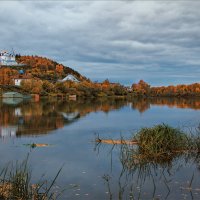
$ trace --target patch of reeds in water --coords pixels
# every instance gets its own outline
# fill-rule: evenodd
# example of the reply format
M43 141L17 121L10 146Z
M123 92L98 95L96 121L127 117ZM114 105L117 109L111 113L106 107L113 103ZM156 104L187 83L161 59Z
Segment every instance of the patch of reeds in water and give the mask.
M170 163L173 159L186 154L193 157L199 155L200 149L200 134L197 133L192 135L184 132L178 128L174 128L168 125L164 124L160 124L149 128L143 128L136 133L130 140L124 140L123 137L119 140L103 139L97 138L95 143L103 143L116 145L117 144L121 144L121 150L123 158L128 161L129 160L135 161L137 163L145 163L149 162L162 163Z
M185 133L180 130L176 128L174 128L164 124L160 124L162 125L157 125L153 127L149 128L143 128L136 134L135 139L138 143L138 153L145 155L150 158L165 158L165 159L169 158L175 154L179 153L184 150L188 149L190 141L190 138Z
M61 170L62 169L59 170L54 179L49 185L46 180L44 181L40 181L39 183L33 184L31 182L31 172L28 166L28 158L21 162L22 163L16 162L16 164L11 163L9 164L1 170L0 175L0 199L9 200L52 200L57 199L57 197L61 194L57 194L51 191L59 174Z

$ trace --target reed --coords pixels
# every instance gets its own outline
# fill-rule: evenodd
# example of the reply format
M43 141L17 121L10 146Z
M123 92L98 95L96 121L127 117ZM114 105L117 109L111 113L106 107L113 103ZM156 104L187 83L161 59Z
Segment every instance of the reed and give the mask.
M1 170L0 175L0 199L9 200L41 200L55 200L60 194L59 192L55 193L52 190L53 187L57 178L60 173L62 168L59 170L52 182L48 183L48 181L47 180L33 184L31 182L31 171L28 165L28 156L22 163L16 162L15 164L11 163L10 163Z
M186 149L188 149L188 147L191 142L190 138L185 133L180 130L176 128L174 128L164 124L160 124L150 128L143 128L136 134L135 139L138 143L138 152L143 155L145 155L150 158L154 157L163 157L167 159L168 157L172 156L177 153Z

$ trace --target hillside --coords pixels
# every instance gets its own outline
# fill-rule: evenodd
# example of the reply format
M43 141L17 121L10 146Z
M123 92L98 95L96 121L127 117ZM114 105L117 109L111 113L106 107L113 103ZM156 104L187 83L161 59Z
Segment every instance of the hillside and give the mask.
M127 92L125 87L117 83L111 83L107 80L101 83L91 81L76 71L70 68L47 58L36 56L24 56L16 55L16 60L19 65L11 66L13 65L1 66L0 69L0 96L5 92L10 91L19 92L25 94L39 94L43 96L52 96L61 95L59 96L75 95L83 97L87 97L91 98L98 97L125 95ZM74 76L79 81L59 81L66 77L69 74Z
M79 73L71 68L58 63L50 59L44 57L36 56L23 56L17 55L16 57L16 61L21 64L24 64L24 66L19 68L21 69L23 68L29 75L29 73L34 77L36 77L43 80L47 80L52 82L56 82L58 79L62 79L68 75L69 74L71 74L78 78L80 81L87 80L87 78L83 76Z

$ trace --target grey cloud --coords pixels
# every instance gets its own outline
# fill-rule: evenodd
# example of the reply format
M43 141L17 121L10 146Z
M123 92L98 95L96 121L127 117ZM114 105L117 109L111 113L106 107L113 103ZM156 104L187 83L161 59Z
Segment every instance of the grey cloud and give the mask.
M200 51L200 15L199 10L200 2L194 1L121 1L59 1L55 2L47 1L33 1L27 2L21 1L14 1L10 2L2 1L0 9L1 38L0 40L1 48L9 48L13 47L22 54L36 54L49 57L78 70L86 76L92 79L114 78L124 82L134 82L140 79L147 79L153 84L159 84L159 77L160 79L160 85L170 83L198 81L199 71L198 67L200 63L199 55ZM168 77L170 81L164 80L161 77ZM180 73L178 77L173 75ZM189 70L190 75L187 75Z

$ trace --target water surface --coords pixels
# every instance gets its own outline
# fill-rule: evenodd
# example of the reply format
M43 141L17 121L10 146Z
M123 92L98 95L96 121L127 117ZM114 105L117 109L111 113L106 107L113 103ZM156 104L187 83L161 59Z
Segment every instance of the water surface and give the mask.
M96 146L94 141L97 134L103 138L111 138L116 139L121 137L130 138L132 134L143 127L149 127L161 123L165 123L175 127L179 127L188 132L198 129L200 116L200 99L161 98L157 99L152 99L116 100L112 99L108 100L86 100L64 102L59 100L42 100L39 102L21 102L17 100L2 100L0 104L0 134L1 138L0 143L0 163L2 167L11 160L23 160L30 152L29 161L32 171L32 181L35 182L44 174L47 179L53 179L60 167L64 164L60 175L56 184L67 189L61 199L139 199L200 199L199 159L196 155L191 157L181 156L168 163L151 163L143 165L138 165L137 162L131 167L123 163L122 154L120 146L112 146L103 144ZM24 144L31 144L34 143L46 143L51 145L49 147L33 148Z

